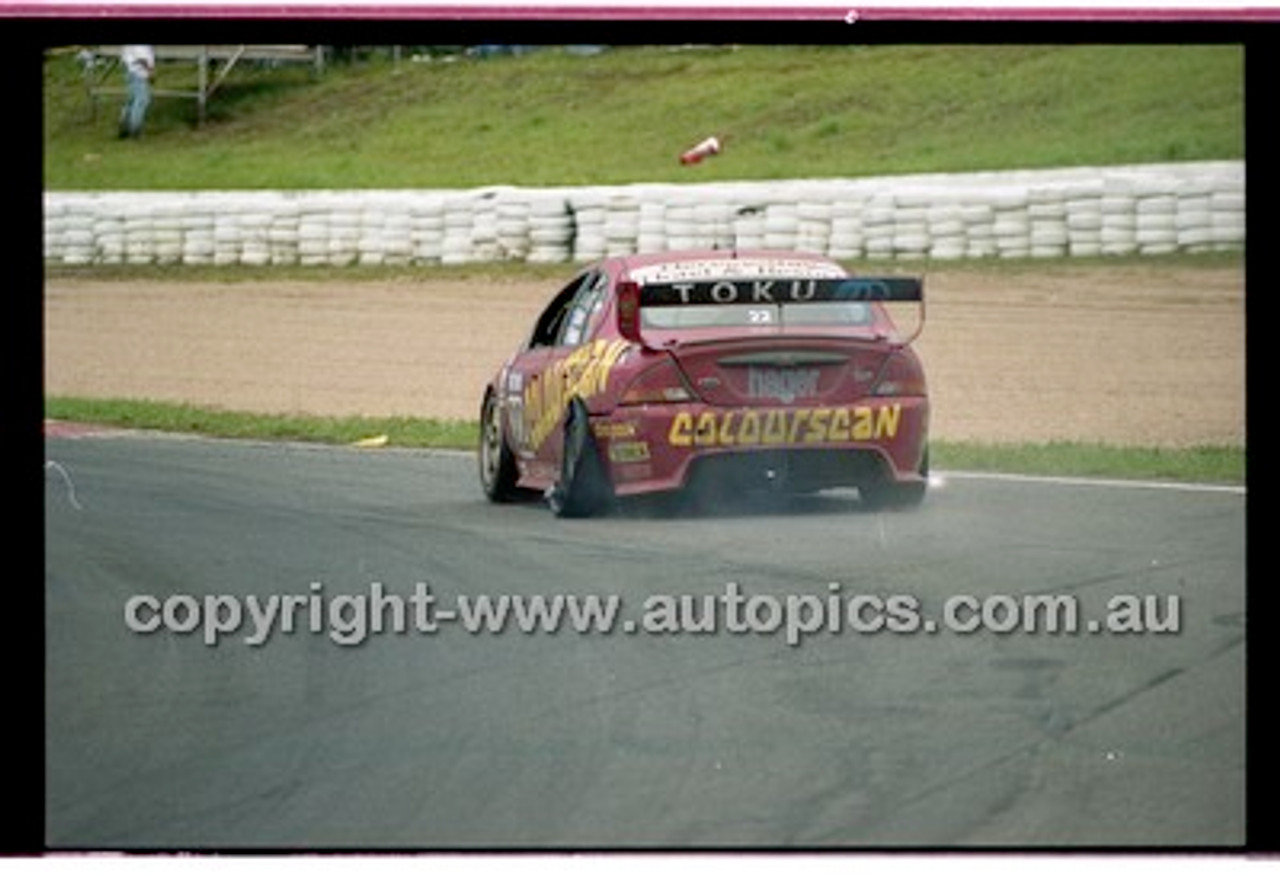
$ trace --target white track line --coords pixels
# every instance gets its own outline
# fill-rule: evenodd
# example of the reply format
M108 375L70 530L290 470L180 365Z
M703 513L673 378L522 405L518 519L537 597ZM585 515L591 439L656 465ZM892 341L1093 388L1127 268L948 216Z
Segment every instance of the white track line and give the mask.
M1184 482L1153 481L1057 476L1042 476L1007 473L956 471L938 471L931 473L931 486L945 486L946 479L969 480L984 480L1069 486L1087 486L1135 489L1148 489L1196 492L1226 493L1244 495L1248 492L1246 487L1238 485L1190 483Z
M1142 489L1246 495L1247 487L1236 485L1058 476L1043 476L1024 474L990 472L933 470L930 474L930 488L946 487L947 479L968 480L983 480L1067 486L1095 486L1115 488ZM88 436L131 436L178 440L192 440L228 444L237 443L272 447L287 446L293 448L352 451L387 454L408 453L456 456L470 461L474 459L474 450L447 448L399 447L379 447L375 449L363 449L347 444L244 438L220 438L184 432L173 432L111 428ZM84 439L80 437L63 437L54 439Z

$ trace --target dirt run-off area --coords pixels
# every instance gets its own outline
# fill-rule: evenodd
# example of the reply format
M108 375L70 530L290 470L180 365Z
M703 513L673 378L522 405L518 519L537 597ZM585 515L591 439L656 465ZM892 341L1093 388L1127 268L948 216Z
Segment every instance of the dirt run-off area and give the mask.
M543 277L491 276L343 281L182 282L62 276L55 272L45 281L44 320L45 393L60 396L145 398L267 413L475 418L485 383L526 335L558 284ZM927 323L917 345L928 374L933 404L931 436L940 440L998 442L1067 440L1132 445L1244 445L1245 436L1245 281L1243 264L1130 263L1026 265L1008 271L936 271L926 275Z

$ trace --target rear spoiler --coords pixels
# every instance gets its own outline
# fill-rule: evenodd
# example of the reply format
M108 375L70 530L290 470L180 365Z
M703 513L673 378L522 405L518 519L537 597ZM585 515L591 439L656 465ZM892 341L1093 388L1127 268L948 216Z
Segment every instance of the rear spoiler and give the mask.
M907 341L912 341L919 335L924 323L923 279L915 277L853 277L849 278L829 278L731 279L647 284L625 281L619 285L617 309L619 331L627 340L640 342L640 310L644 307L661 307L707 305L803 304L833 302L908 302L921 304L919 324Z

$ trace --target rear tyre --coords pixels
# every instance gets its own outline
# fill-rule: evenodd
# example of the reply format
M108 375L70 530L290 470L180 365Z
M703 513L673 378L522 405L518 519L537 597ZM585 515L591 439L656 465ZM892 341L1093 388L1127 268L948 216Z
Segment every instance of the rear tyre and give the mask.
M560 480L547 492L547 503L557 517L571 518L584 517L603 512L612 504L614 494L592 433L586 408L581 401L575 399L569 406L565 427Z
M486 392L481 411L480 438L478 454L481 485L486 497L493 502L509 502L517 498L520 492L516 484L518 473L514 455L508 446L502 424L496 393L491 389Z

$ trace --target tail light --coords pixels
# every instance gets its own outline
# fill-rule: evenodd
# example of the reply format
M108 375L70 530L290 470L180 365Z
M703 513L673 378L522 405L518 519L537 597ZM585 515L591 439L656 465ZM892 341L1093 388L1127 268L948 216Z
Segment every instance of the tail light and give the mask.
M640 331L640 287L636 282L626 281L619 284L616 303L617 323L620 334L627 340L638 343L642 342Z
M673 360L665 358L637 375L623 392L619 402L624 405L631 405L651 403L670 403L691 402L694 398L679 370Z
M913 353L905 351L896 351L890 355L883 366L878 380L871 392L874 396L927 396L927 389L922 366Z

